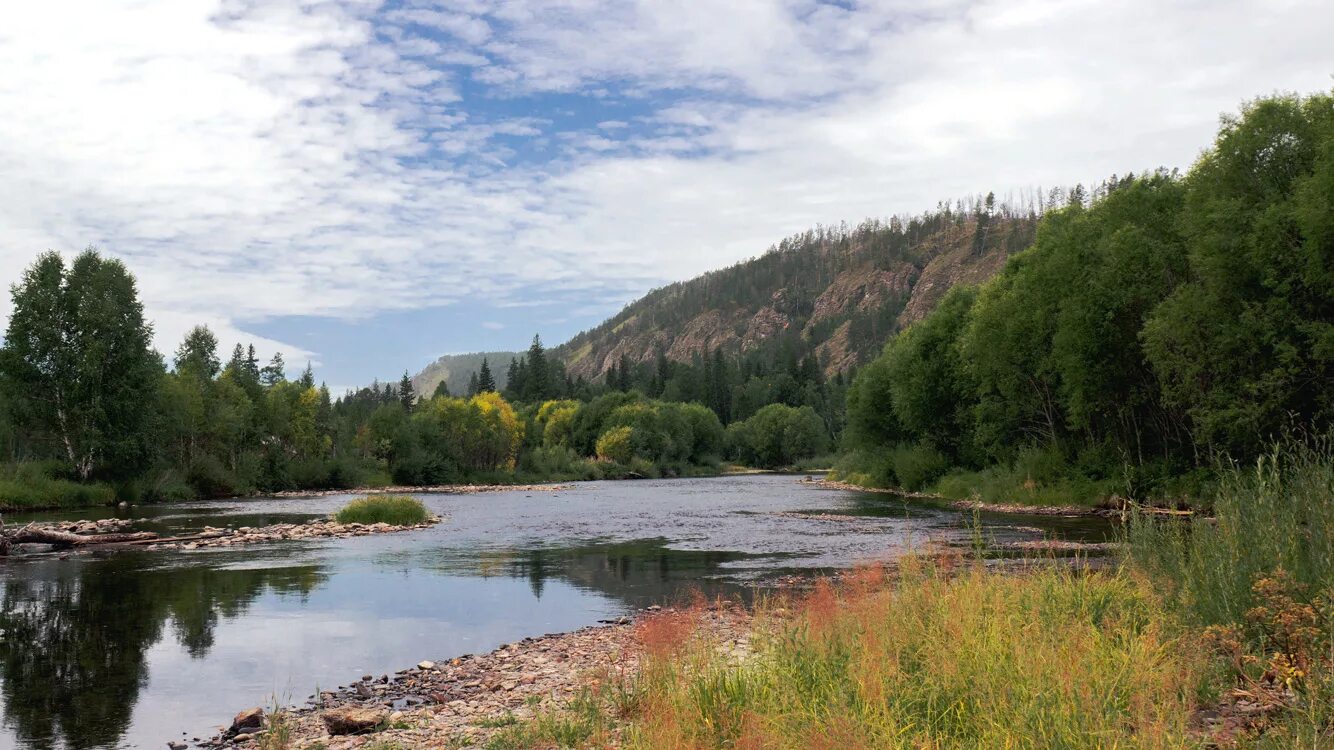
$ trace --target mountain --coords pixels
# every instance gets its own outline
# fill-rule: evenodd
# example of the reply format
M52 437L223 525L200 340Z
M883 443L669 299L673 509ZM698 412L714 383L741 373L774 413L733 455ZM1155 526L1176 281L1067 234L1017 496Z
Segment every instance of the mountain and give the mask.
M891 334L930 312L951 285L980 283L999 271L1009 256L1032 242L1037 217L1001 209L992 214L943 211L915 219L865 223L854 229L816 229L788 238L757 258L652 291L609 320L554 349L570 376L594 380L627 356L631 363L652 363L660 350L670 361L691 362L720 350L731 356L787 346L800 356L812 351L827 375L848 371L877 354Z
M498 388L504 388L506 384L508 366L511 360L520 356L519 352L499 351L443 355L412 377L414 392L430 396L441 381L445 382L450 393L456 396L466 394L470 376L480 370L483 358L487 360Z
M827 376L848 372L877 354L891 335L931 311L949 288L959 283L978 284L998 272L1009 256L1032 242L1037 221L1037 212L975 202L971 207L942 205L941 210L917 217L865 222L856 227L820 227L786 238L760 256L651 291L613 317L552 350L570 377L594 381L622 363L650 365L662 354L668 361L698 363L718 350L730 358L799 359L813 354ZM482 354L443 356L414 379L418 392L429 393L443 376L454 394L479 365ZM501 379L513 353L488 353L497 380Z

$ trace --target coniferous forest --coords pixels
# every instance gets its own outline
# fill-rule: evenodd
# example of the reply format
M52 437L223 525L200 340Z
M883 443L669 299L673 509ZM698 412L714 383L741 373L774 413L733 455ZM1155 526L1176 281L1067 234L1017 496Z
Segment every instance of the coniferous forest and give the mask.
M1223 461L1250 461L1277 440L1321 436L1334 417L1334 98L1323 95L1261 98L1223 122L1215 142L1188 172L1145 171L1053 194L1025 207L982 198L917 217L800 234L753 261L653 292L646 301L670 299L722 310L791 286L793 321L761 340L734 337L684 356L621 357L592 372L578 354L625 323L620 317L551 351L536 336L527 352L509 362L482 362L464 393L416 393L411 376L334 396L308 368L293 380L280 356L264 359L250 346L224 352L208 328L194 328L168 357L155 352L131 269L91 248L68 261L54 251L39 255L17 284L0 360L0 507L37 507L183 499L317 488L680 475L717 471L725 461L770 468L834 463L838 477L865 484L1035 504L1098 503L1115 496L1156 502L1191 501ZM817 295L838 278L838 247L889 268L923 262L931 237L966 227L975 254L998 248L1010 257L1000 272L979 285L959 281L922 319L899 325L907 298L820 318ZM661 305L635 322L660 328L687 324ZM843 337L841 364L831 362L834 332Z

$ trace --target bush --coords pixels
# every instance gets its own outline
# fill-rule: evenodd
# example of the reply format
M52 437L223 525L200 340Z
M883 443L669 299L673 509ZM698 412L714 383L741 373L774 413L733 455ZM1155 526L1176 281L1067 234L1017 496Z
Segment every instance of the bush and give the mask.
M243 494L247 488L239 486L237 479L222 463L216 456L204 454L195 458L188 467L186 480L200 497L225 497Z
M334 515L334 519L339 523L359 523L364 524L385 523L397 526L415 525L426 522L431 516L422 503L413 497L402 495L381 495L361 498L351 501Z
M811 406L793 407L782 404L771 404L762 408L747 420L729 425L726 432L729 450L732 456L744 464L762 468L776 468L790 466L799 460L815 456L828 450L829 440L824 423Z
M599 459L610 461L620 464L628 464L634 456L634 431L632 427L625 426L611 428L598 437L596 444L596 454Z
M908 491L919 491L926 488L942 476L949 469L949 460L945 455L931 447L920 444L916 445L901 445L894 449L890 456L890 463L899 486Z

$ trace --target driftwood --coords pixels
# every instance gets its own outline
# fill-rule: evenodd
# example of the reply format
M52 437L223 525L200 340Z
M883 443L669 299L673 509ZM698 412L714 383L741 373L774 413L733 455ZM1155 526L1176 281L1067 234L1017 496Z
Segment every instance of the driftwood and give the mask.
M7 556L13 544L46 544L57 548L90 547L105 545L135 543L146 543L158 539L158 534L151 532L127 532L96 534L77 534L34 524L29 524L11 532L6 532L0 519L0 556Z

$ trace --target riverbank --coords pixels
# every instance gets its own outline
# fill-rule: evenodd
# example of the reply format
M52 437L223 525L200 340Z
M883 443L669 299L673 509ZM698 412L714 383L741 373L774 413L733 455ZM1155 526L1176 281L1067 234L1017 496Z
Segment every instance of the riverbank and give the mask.
M339 750L369 746L378 748L511 747L506 738L544 717L595 701L631 684L638 673L645 650L670 622L699 633L720 649L739 658L748 653L752 619L746 610L726 602L685 608L652 607L636 615L566 633L551 634L504 645L488 653L424 661L391 674L365 675L355 682L310 696L305 706L285 709L258 720L255 709L244 711L212 738L188 738L201 748L319 748ZM568 726L577 732L577 719Z
M7 532L0 526L0 557L8 556L13 550L50 549L64 556L72 550L81 551L126 549L163 550L189 550L240 546L281 541L353 537L424 529L439 523L442 519L432 515L421 522L407 524L340 522L333 519L314 519L304 523L282 523L259 527L242 526L234 529L206 526L197 533L163 538L152 532L120 533L135 521L128 519L83 520L28 524Z
M764 597L752 611L724 603L647 610L611 623L509 643L488 653L432 660L312 695L304 706L261 716L258 709L243 711L212 738L187 738L198 748L278 750L423 750L430 748L513 750L564 747L613 747L646 750L668 747L888 748L893 747L1235 747L1242 741L1308 739L1316 746L1334 738L1321 726L1291 729L1287 723L1302 704L1296 693L1279 682L1232 686L1212 665L1212 640L1177 621L1151 581L1124 572L1037 566L1001 573L955 555L906 559L895 570L867 566Z
M914 492L896 488L871 487L827 478L798 480L803 484L821 488L891 495L964 512L980 512L1023 515L1081 517L1123 517L1130 507L1128 501L1118 498L1111 498L1105 506L1063 505L1029 505L1009 503L991 503L978 500L955 500L936 493Z
M540 484L457 484L435 485L398 485L375 487L364 487L353 489L279 491L263 496L279 498L326 497L348 494L365 495L408 494L424 493L437 494L477 494L489 492L554 492L572 489L575 485L568 483L544 483Z

